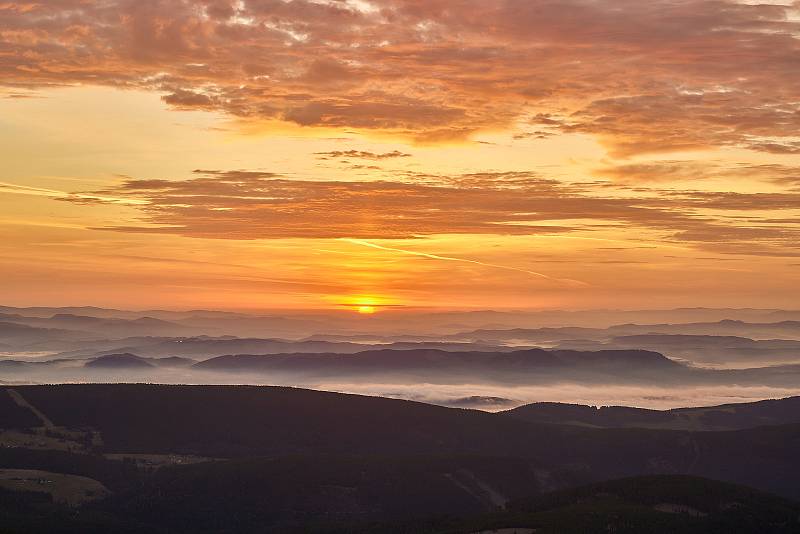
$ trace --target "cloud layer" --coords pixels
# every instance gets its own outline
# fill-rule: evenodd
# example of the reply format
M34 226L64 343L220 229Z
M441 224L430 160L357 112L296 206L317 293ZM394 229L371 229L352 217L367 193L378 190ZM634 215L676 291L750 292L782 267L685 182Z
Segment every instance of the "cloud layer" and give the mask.
M395 132L425 142L463 138L482 129L513 128L519 137L542 137L554 132L576 132L597 136L615 156L712 147L742 147L759 152L789 154L800 152L800 39L799 5L753 4L728 0L605 0L509 0L498 2L471 0L107 0L29 0L0 2L0 80L10 94L22 94L26 89L73 84L98 84L158 91L173 108L221 111L244 120L279 120L306 126L326 126Z
M445 234L520 235L562 234L572 232L590 233L603 230L654 231L667 241L691 244L716 252L774 256L800 256L800 193L735 193L618 187L603 183L565 184L530 173L481 173L449 176L409 175L405 181L332 181L290 180L278 174L265 172L199 170L188 180L126 180L113 189L65 196L61 199L77 203L122 202L137 203L142 214L143 225L107 227L116 231L165 233L193 237L233 239L322 238L399 239Z

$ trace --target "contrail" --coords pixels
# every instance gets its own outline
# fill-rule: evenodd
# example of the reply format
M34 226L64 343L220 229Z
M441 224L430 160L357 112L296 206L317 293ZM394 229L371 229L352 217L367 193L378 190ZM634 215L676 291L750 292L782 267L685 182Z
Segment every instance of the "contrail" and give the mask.
M76 199L87 200L95 200L119 204L140 205L147 204L147 201L136 199L131 199L114 197L94 194L78 193L69 193L62 191L44 188L26 186L5 182L0 182L0 192L15 194L20 194L34 196L43 196L53 198L60 200Z
M492 268L515 271L562 284L573 286L589 286L586 282L570 279L565 279L555 278L538 272L515 267L483 262L477 260L432 254L421 252L413 251L380 245L367 241L349 238L342 238L341 240L354 244L367 247L410 255L439 260L460 262L473 264Z

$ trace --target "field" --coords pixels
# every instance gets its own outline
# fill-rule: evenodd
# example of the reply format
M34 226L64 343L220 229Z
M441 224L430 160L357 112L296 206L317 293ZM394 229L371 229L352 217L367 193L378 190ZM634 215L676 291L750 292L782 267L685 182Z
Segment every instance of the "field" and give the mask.
M109 492L102 484L95 480L85 477L38 470L18 469L0 469L0 488L17 491L42 492L49 494L54 502L74 506L105 497Z

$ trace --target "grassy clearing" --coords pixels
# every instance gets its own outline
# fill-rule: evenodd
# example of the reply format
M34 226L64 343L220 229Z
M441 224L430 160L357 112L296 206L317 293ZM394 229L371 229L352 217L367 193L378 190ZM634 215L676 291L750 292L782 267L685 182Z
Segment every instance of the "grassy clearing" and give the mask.
M53 497L53 502L75 506L103 497L110 492L98 481L90 478L38 470L18 469L0 469L0 487L14 491L30 491L47 493Z

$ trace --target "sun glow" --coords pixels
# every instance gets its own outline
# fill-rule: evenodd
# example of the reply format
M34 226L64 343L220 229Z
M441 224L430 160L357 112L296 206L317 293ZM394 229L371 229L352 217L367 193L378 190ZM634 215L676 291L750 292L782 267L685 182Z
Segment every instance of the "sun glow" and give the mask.
M368 315L378 313L383 307L396 305L387 299L389 298L373 295L358 294L354 295L337 298L339 306L343 307L359 314Z

